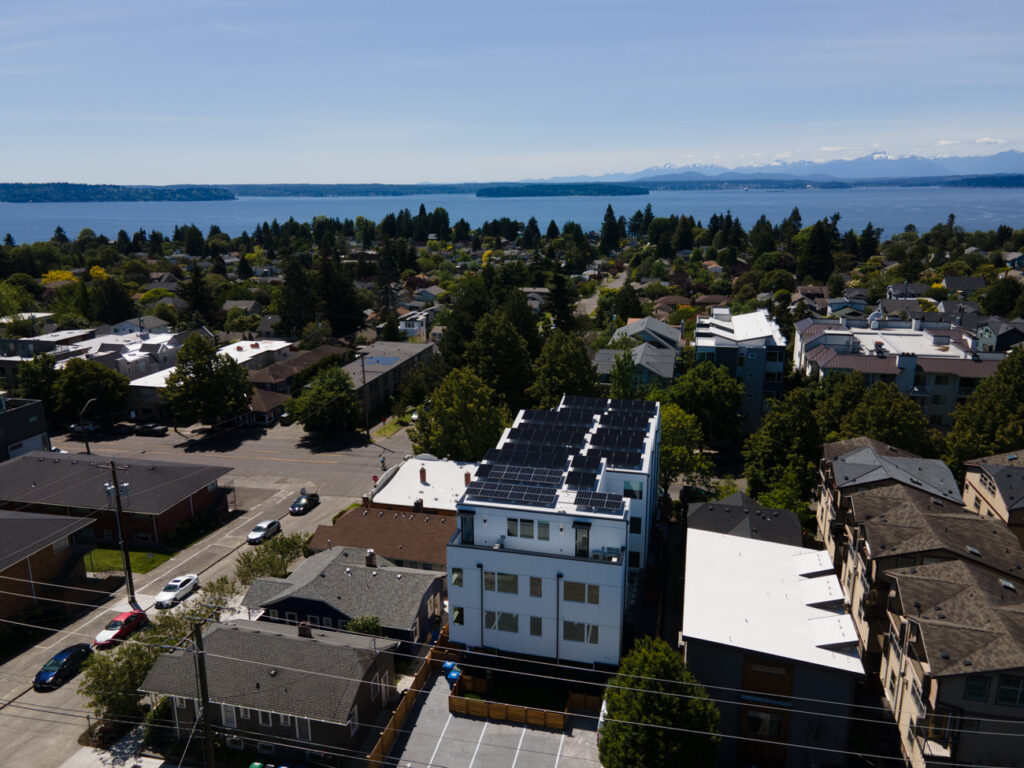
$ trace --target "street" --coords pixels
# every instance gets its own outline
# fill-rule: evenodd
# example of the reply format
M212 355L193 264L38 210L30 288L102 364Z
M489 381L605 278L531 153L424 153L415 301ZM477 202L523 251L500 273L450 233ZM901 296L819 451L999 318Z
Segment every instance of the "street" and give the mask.
M134 576L138 606L152 615L154 597L171 578L182 573L198 573L202 584L233 573L236 554L247 547L246 535L258 521L270 518L281 519L284 533L312 533L319 524L328 524L336 513L360 499L372 486L374 476L380 473L382 453L389 468L413 451L406 430L367 444L363 438L328 446L307 442L299 425L261 430L232 431L202 442L191 442L173 432L162 438L133 436L112 440L89 441L92 454L103 457L149 456L168 461L229 466L233 470L220 480L221 485L234 489L228 504L241 511L237 517L148 573ZM60 766L80 750L77 740L89 723L85 699L77 693L78 677L53 692L35 692L30 685L34 674L54 652L74 643L90 642L115 613L130 609L124 588L76 621L0 667L0 742L4 765ZM291 517L287 508L303 487L320 494L322 504L304 516ZM82 442L61 436L51 439L54 446L75 452L85 451Z

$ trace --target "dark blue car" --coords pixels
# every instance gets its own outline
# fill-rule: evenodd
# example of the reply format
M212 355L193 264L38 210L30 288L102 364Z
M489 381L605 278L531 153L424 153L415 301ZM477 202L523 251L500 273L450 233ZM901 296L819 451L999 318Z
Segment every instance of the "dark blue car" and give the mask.
M74 676L78 671L83 663L92 653L91 647L87 644L77 644L64 649L55 654L40 670L34 678L33 686L37 691L48 690L58 687Z

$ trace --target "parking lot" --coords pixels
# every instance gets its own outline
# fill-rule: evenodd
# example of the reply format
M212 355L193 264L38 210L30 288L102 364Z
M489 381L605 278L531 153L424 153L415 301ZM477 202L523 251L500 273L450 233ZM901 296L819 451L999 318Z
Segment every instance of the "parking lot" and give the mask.
M428 694L420 698L404 724L403 730L408 731L395 742L388 762L396 765L435 766L449 768L596 768L600 765L596 740L596 719L585 715L571 717L566 733L451 714L448 710L448 684L442 676L434 675L428 682Z

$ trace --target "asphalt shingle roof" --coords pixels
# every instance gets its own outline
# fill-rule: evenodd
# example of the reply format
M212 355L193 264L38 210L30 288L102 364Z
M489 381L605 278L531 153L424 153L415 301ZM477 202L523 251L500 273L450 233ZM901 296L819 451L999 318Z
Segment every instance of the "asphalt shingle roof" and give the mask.
M0 538L0 572L77 531L92 524L92 518L79 518L5 510L0 510L0 528L4 534Z
M366 641L359 637L351 644L346 633L313 631L310 638L299 637L295 629L285 632L275 630L272 624L261 625L257 630L251 623L213 624L204 634L209 695L212 702L268 711L334 723L346 723L360 685L374 661L376 653L365 647ZM140 688L144 692L199 699L193 654L182 649L160 655ZM394 642L378 639L378 648L393 648Z
M886 481L900 483L949 500L962 504L962 497L952 473L942 461L911 456L897 456L880 452L876 446L868 445L835 457L832 461L835 483L838 488L852 488L857 486Z
M271 608L283 600L291 598L322 603L351 618L366 615L379 616L382 627L406 630L412 627L425 594L436 580L445 578L445 574L440 572L380 565L371 569L365 566L365 551L357 558L351 549L334 548L309 557L286 579L274 579L272 584L266 579L255 580L241 603L250 608Z
M737 492L721 500L689 504L687 519L688 527L795 546L802 546L802 533L798 516L790 510L769 508L761 505L742 492Z

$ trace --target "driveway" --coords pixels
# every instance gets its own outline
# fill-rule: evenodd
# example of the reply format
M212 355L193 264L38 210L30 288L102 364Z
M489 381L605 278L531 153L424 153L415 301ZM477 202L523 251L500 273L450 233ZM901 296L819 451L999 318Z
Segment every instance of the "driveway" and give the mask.
M403 726L407 734L396 741L387 762L398 766L413 765L444 766L448 768L598 768L600 764L596 740L596 716L572 716L566 733L449 714L447 702L449 687L443 676L434 674L428 682L426 696L419 699Z

